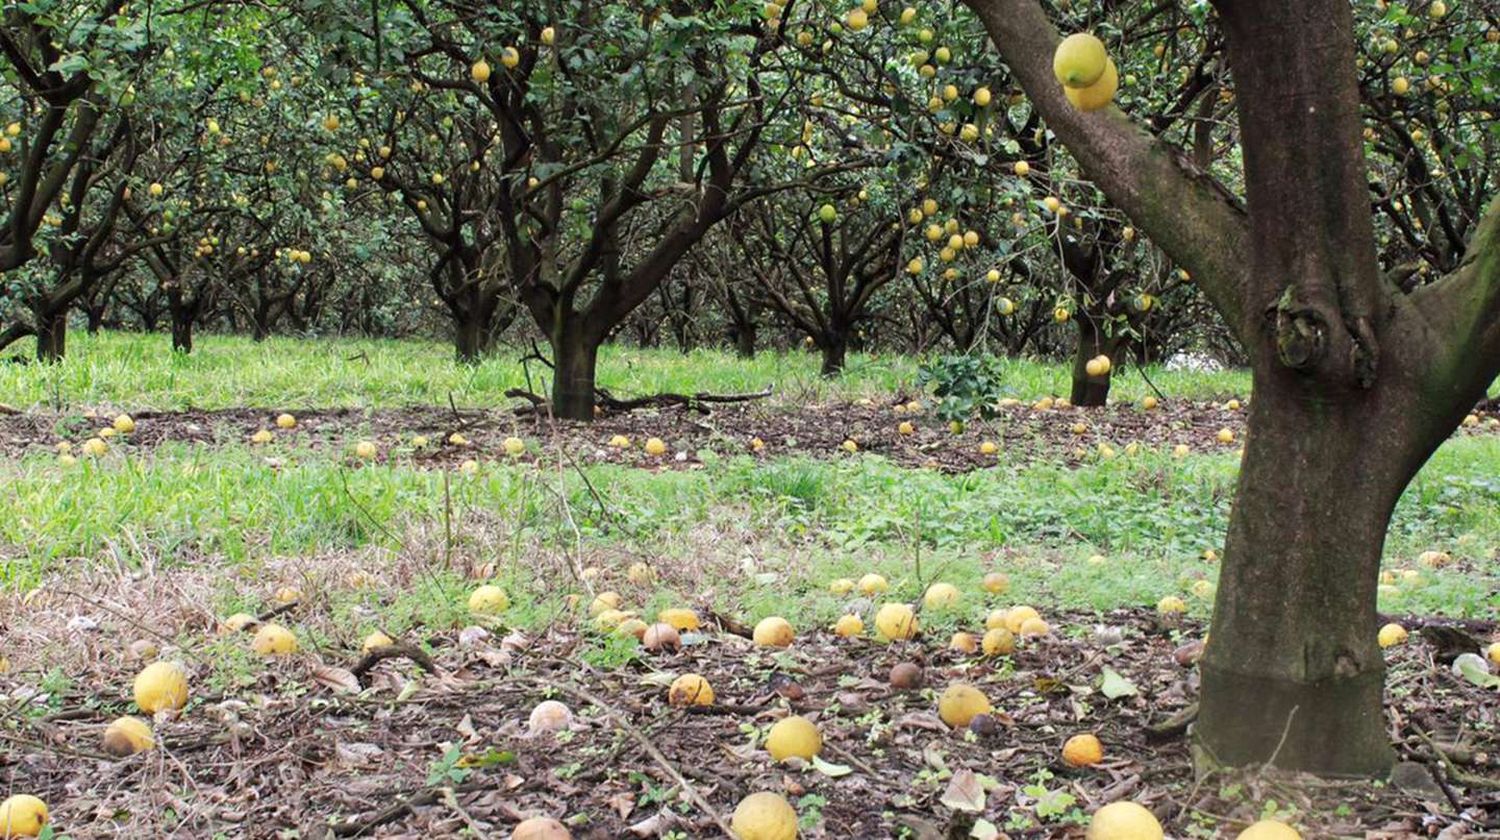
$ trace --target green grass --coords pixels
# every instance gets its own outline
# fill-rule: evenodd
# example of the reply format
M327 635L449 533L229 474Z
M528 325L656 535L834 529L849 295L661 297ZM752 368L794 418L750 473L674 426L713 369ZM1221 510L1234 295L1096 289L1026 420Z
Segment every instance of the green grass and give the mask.
M600 587L617 587L645 611L707 593L720 609L750 620L781 613L800 627L831 623L848 603L826 593L828 580L879 571L892 582L892 597L916 599L934 579L956 583L967 595L960 611L923 616L933 631L975 622L982 600L1105 609L1184 594L1194 612L1205 616L1210 603L1187 593L1217 572L1203 551L1222 545L1238 465L1229 452L1176 459L1158 450L1070 468L1055 463L1008 464L959 476L906 468L872 455L830 460L703 455L703 469L660 472L600 463L575 472L491 463L472 476L417 468L403 459L352 469L332 450L278 449L273 463L262 449L174 444L144 452L118 446L103 458L66 466L42 452L0 465L0 588L25 591L55 574L99 569L213 571L222 613L267 607L270 580L294 567L337 620L308 646L357 646L359 636L378 625L391 632L467 621L462 604L470 570L487 564L515 596L509 622L540 628L568 614L563 595L580 589L569 564L601 566ZM62 366L0 365L0 403L140 408L445 404L496 405L504 388L523 383L512 352L473 369L454 365L444 345L418 342L250 340L206 336L191 358L167 353L161 336L79 336ZM1500 582L1487 562L1500 548L1500 438L1462 435L1442 447L1399 504L1388 541L1388 568L1410 567L1422 549L1445 549L1478 571L1432 571L1383 594L1382 608L1395 612L1487 615L1500 608ZM602 381L623 391L749 391L772 384L791 400L887 396L911 385L916 369L911 359L856 357L847 376L831 384L816 376L816 358L800 353L743 361L715 351L692 354L613 348L606 354ZM1245 392L1244 374L1156 373L1151 378L1171 394L1210 398ZM1006 381L1022 397L1065 390L1066 368L1032 361L1006 361ZM352 566L402 569L380 592L342 585L330 569ZM663 573L660 588L632 587L622 579L626 565L648 557ZM1008 572L1014 588L1001 599L980 599L979 579L990 569ZM1127 373L1117 385L1125 399L1143 392L1139 376ZM605 646L593 654L606 659L628 654Z
M70 336L67 358L59 365L0 364L0 402L19 408L108 406L124 410L218 409L239 406L296 409L348 406L448 405L449 399L465 407L506 405L505 389L528 386L519 348L503 348L477 367L457 364L447 343L417 341L274 338L258 343L244 337L202 336L190 356L171 353L166 335L103 332ZM852 354L844 376L829 382L818 375L819 357L808 352L764 353L749 361L722 350L700 350L685 355L671 350L607 346L602 353L598 383L620 396L667 392L754 392L771 385L788 401L884 395L914 387L916 360L888 354ZM1206 374L1151 369L1146 375L1166 393L1198 400L1248 393L1248 376L1240 371ZM1003 361L1006 385L1021 398L1069 392L1068 370L1063 365L1020 359ZM1135 399L1151 391L1139 374L1129 370L1115 382L1118 399ZM531 387L540 389L547 371L533 361Z
M538 556L560 558L577 545L653 558L683 595L714 589L727 609L754 617L795 607L825 620L835 601L817 596L829 579L877 570L887 575L898 595L914 599L931 580L947 580L972 591L991 567L1011 573L1018 597L1045 603L1101 608L1151 603L1215 572L1202 553L1222 544L1237 467L1232 454L1200 455L1178 460L1158 451L1070 469L1046 463L995 468L957 476L900 467L873 455L844 460L713 458L700 470L658 473L613 465L589 466L580 475L495 464L473 476L414 469L399 463L355 469L312 451L293 453L274 466L250 448L171 445L144 456L112 455L65 468L43 454L0 468L0 480L13 491L0 498L0 545L12 559L2 565L4 585L25 589L63 566L107 556L114 565L160 568L212 559L252 579L274 557L332 555L374 547L405 553L426 533L421 550L466 564L496 561L500 575L524 591ZM1487 558L1500 546L1500 439L1465 436L1445 445L1415 482L1396 512L1389 543L1389 566L1409 566L1417 553L1434 546L1467 558ZM1495 579L1425 573L1425 586L1403 588L1403 602L1389 607L1478 615L1496 607ZM772 587L740 568L742 546L749 546ZM433 535L452 531L455 541L438 549ZM1095 552L1110 558L1105 568L1084 562ZM788 586L811 597L786 599Z

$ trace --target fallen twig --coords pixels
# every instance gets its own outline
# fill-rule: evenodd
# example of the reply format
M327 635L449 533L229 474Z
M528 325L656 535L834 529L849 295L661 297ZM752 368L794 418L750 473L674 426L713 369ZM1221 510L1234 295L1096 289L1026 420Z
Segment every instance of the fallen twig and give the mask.
M393 642L392 644L379 647L365 653L359 661L350 668L350 672L363 684L365 675L377 664L383 660L395 658L407 658L430 674L438 674L438 669L429 655L414 644L403 642Z
M555 687L578 699L589 703L597 708L634 739L662 770L667 773L700 810L712 817L727 838L735 836L725 820L687 778L627 719L615 711L613 707L586 690L565 684L559 684Z

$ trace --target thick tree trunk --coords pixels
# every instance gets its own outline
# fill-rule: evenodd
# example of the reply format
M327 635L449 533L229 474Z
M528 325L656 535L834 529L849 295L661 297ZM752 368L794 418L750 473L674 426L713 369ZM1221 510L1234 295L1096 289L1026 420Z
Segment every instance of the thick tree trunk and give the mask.
M552 391L552 410L557 418L591 422L594 418L596 373L598 345L587 340L580 330L564 329L551 340L554 357L554 377Z
M1075 348L1070 401L1077 406L1098 407L1106 404L1111 384L1112 371L1099 376L1090 376L1086 368L1088 361L1099 355L1105 355L1115 363L1120 344L1118 338L1102 336L1095 323L1089 317L1078 317L1075 322L1078 328L1079 338Z
M822 360L821 365L821 376L830 378L838 376L845 367L848 345L847 335L841 333L825 336L820 346Z
M733 339L737 355L742 359L753 359L757 352L757 328L753 321L746 321L736 324L733 328Z
M191 312L184 310L174 310L172 314L171 333L173 350L185 354L191 354L193 347L193 326L195 318Z
M1333 774L1379 775L1393 761L1382 714L1383 658L1377 643L1376 587L1384 539L1393 507L1426 454L1416 455L1417 441L1432 436L1414 418L1375 420L1376 399L1332 401L1311 383L1292 381L1294 372L1256 376L1248 439L1225 551L1210 642L1201 665L1203 679L1198 736L1206 760L1235 766L1273 761L1279 766Z
M39 362L60 362L64 358L66 351L67 310L55 313L39 308L35 313L36 323L36 357Z
M455 321L455 343L456 357L459 363L473 365L479 363L492 348L492 333L489 312L482 308L469 308L463 315Z

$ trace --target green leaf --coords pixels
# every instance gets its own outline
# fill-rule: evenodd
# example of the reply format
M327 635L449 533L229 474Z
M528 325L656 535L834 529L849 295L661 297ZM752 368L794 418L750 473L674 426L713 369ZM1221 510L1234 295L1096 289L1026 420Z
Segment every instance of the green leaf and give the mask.
M1102 670L1100 690L1103 695L1111 700L1127 696L1134 696L1138 694L1138 690L1134 683L1106 665Z
M854 770L849 766L831 763L824 760L818 756L814 756L812 760L813 768L819 772L831 778L836 778L852 774Z

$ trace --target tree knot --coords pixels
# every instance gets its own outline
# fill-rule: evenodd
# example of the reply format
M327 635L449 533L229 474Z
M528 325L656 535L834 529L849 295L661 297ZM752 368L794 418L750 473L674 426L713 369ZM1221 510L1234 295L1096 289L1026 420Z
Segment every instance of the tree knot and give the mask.
M1306 369L1316 364L1326 352L1327 319L1317 309L1297 304L1294 287L1288 286L1275 305L1269 309L1267 314L1274 322L1278 357L1283 364L1294 369Z

